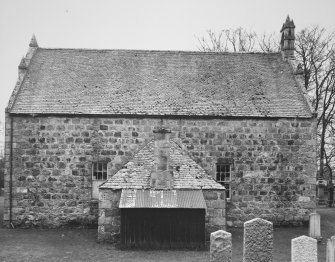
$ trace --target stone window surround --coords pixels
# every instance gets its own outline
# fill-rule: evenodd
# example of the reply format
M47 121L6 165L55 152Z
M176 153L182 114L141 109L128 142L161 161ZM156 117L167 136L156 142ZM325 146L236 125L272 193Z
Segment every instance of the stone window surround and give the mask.
M91 183L92 187L91 192L91 200L98 200L99 196L99 192L98 189L100 185L108 179L108 162L106 161L101 161L97 160L99 161L92 161L91 164ZM94 175L95 171L96 170L96 172L101 172L102 179L96 179ZM101 171L97 170L99 168L99 164L102 164L102 169ZM98 174L97 173L97 178L99 178Z
M216 181L224 186L225 186L227 194L226 195L226 199L229 200L230 200L231 196L231 189L232 173L232 167L231 163L216 163L215 168L216 168L215 173L215 179ZM227 176L229 180L223 179L225 180L218 179L218 175L222 175L221 176L224 174L226 178ZM223 171L218 171L218 167L224 167L226 170L222 172ZM230 169L229 170L228 172L226 168Z
M234 163L234 159L232 158L218 158L216 162L212 167L213 173L213 177L217 182L217 165L229 165L230 171L230 179L229 183L225 182L225 186L226 188L227 184L229 185L228 192L229 195L227 196L226 194L226 201L230 202L232 194L231 183L233 180ZM221 184L223 184L222 182Z
M94 161L96 162L92 162L92 181L95 180L107 180L108 176L108 164L107 162L99 161ZM99 170L99 165L102 165L101 170ZM99 175L101 175L101 179L99 179ZM96 175L95 177L95 173L97 173Z

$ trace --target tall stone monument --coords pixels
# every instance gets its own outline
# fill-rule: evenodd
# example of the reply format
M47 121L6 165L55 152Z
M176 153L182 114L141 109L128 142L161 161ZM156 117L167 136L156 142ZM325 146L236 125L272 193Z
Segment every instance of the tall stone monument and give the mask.
M259 218L255 218L244 223L244 231L243 262L271 262L273 259L273 224L266 220Z

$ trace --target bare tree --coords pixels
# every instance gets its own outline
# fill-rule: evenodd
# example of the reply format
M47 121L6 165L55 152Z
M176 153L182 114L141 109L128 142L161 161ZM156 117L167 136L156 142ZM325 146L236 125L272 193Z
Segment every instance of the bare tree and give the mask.
M279 40L274 33L270 34L263 34L259 36L253 31L244 29L240 27L236 29L224 29L217 33L211 30L208 30L206 36L201 37L197 37L199 45L198 48L200 51L223 52L279 52Z
M280 50L279 40L280 40L277 34L274 33L268 34L263 33L263 34L259 36L257 34L256 36L258 44L260 51L265 52L279 52Z
M202 37L197 37L199 45L198 49L201 51L224 52L251 52L256 51L255 45L257 42L257 37L256 33L252 31L248 31L240 27L236 29L224 29L217 33L211 30L207 31L207 35Z
M198 48L199 50L207 52L227 52L229 51L228 46L228 39L227 41L225 30L223 30L218 33L216 33L210 30L207 31L207 36L199 37L198 36L198 41L200 45Z
M296 46L297 59L302 65L304 72L304 83L307 91L312 99L312 103L315 110L318 114L317 121L319 145L319 174L320 178L324 178L324 167L326 166L330 167L330 164L334 157L330 143L332 132L332 124L334 119L335 109L335 33L327 33L325 29L317 26L304 29L299 32L296 37Z

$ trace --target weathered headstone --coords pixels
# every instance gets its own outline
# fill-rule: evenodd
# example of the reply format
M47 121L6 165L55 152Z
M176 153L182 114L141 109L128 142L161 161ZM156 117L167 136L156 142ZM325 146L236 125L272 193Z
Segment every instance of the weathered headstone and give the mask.
M329 238L327 241L327 247L326 262L335 262L335 236L332 236L330 240Z
M225 261L226 262L231 262L232 260L232 237L231 233L222 230L218 230L218 231L211 233L210 240L210 261L213 262L221 262Z
M320 218L320 214L316 213L312 213L310 214L309 227L309 236L318 240L319 239L321 239L321 235Z
M292 239L291 244L291 262L317 262L317 240L313 238L306 236L302 236Z
M266 220L259 218L255 218L244 223L244 231L243 262L255 262L253 261L262 262L271 262L273 259L273 224Z

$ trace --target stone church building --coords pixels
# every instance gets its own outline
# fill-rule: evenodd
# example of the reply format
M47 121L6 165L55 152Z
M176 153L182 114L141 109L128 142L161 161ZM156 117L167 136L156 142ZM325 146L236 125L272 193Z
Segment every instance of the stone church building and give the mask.
M228 226L243 226L243 222L255 217L265 218L279 225L300 224L307 220L315 200L316 154L316 117L308 101L302 82L302 71L294 59L294 22L288 18L282 27L281 53L224 53L169 51L67 49L40 48L34 36L30 42L28 52L19 65L19 77L6 110L5 156L6 160L4 222L7 226L20 227L44 226L49 227L84 225L98 226L100 240L120 241L125 246L143 246L158 243L170 246L197 246L211 231Z

